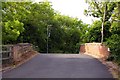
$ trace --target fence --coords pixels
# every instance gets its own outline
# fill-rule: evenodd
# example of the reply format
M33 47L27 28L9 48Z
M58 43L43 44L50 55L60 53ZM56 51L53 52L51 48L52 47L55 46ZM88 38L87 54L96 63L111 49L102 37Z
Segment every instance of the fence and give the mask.
M33 51L32 45L28 43L18 43L20 44L10 45L2 45L2 54L1 55L2 59L1 57L2 63L2 64L6 64L7 63L8 64L9 63L21 61L23 59L24 55L28 55L31 54L28 52ZM26 56L26 57L27 57L28 56Z
M2 52L0 54L0 58L1 56L0 61L1 59L2 63L6 63L11 61L13 57L12 56L12 49L13 45L2 45Z

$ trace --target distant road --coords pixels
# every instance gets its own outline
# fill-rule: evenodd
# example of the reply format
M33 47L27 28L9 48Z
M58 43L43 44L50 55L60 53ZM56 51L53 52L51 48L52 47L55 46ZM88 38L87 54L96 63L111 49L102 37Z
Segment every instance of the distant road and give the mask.
M39 54L29 61L18 67L17 68L10 71L8 71L4 73L3 74L3 78L112 78L112 76L106 67L100 62L96 59L86 55L82 54Z

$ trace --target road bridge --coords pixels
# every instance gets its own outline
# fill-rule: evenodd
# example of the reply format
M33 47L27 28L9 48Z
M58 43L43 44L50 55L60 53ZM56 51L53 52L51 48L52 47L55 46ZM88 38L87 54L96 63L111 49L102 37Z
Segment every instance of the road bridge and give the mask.
M37 55L33 58L25 63L16 68L9 71L4 72L3 74L3 78L112 78L112 76L108 70L109 69L98 60L90 56L83 54L39 54Z

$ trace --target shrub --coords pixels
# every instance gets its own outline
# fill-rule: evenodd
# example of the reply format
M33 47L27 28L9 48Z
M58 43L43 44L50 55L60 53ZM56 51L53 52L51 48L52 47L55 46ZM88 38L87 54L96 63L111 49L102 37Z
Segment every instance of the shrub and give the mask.
M120 66L120 35L116 34L114 34L106 40L108 41L106 42L110 49L111 54L109 58L109 60L113 60L116 61Z

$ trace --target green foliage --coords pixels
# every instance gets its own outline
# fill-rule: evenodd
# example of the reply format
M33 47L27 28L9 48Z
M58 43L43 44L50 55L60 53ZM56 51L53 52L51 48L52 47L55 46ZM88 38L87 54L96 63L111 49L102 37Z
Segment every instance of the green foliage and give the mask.
M101 21L95 21L91 26L89 29L88 34L88 41L91 42L100 42L101 38Z
M2 39L3 44L17 43L16 42L16 41L20 34L24 31L24 26L23 28L24 24L23 22L22 22L25 17L26 19L26 16L28 12L26 9L25 4L27 7L27 4L23 3L20 4L19 2L2 2L2 33L3 39L2 37L3 41Z
M112 54L111 54L109 59L111 59L118 62L120 65L120 35L116 34L113 35L109 38L108 39L106 43L107 43L107 44L110 48L110 50Z
M3 28L2 27L3 31L2 29L3 33L2 34L4 43L9 43L9 41L13 41L17 40L17 38L20 34L21 33L24 31L23 24L24 23L22 23L17 20L15 21L16 20L12 21L4 22L3 26L2 24Z
M105 21L108 21L113 13L115 6L116 8L116 3L114 2L106 2L102 1L104 2L100 1L102 2L98 1L92 0L91 1L87 0L87 2L89 5L88 11L87 9L86 11L85 9L84 14L87 15L99 18L102 20L104 13L103 15L105 7L104 5L106 4L107 5L106 8L106 14L108 15L105 15Z
M103 15L105 7L104 5L107 4L106 11L105 21L104 26L104 43L106 43L108 47L109 47L111 51L110 50L111 54L109 60L113 60L119 63L120 65L120 2L97 2L93 0L90 3L88 0L89 6L90 6L88 10L85 10L85 14L88 15L95 17L101 18L100 19L100 21L95 21L91 26L89 29L88 33L87 34L88 38L88 42L100 42L101 30L101 23L103 20Z
M112 59L118 63L120 66L120 2L117 2L116 5L117 5L114 10L114 14L112 16L112 20L110 28L110 31L112 35L108 38L106 43L107 43L111 50L111 54L112 53L110 57L110 59Z
M95 21L95 23L94 21L92 25L90 25L90 27L88 29L87 36L86 34L87 38L87 42L101 42L101 26L102 22L100 21ZM110 26L111 25L109 21L106 21L104 25L104 41L106 41L107 37L108 39L111 34L109 30Z
M81 34L86 34L86 30L88 25L83 23L82 21L77 19L78 18L72 18L68 16L65 16L55 12L52 8L50 3L48 2L33 3L29 2L3 2L2 10L3 20L2 19L3 27L3 44L7 44L20 43L24 42L22 43L28 42L26 43L31 43L36 47L37 45L37 50L42 53L47 52L47 40L48 42L48 52L51 53L55 52L60 53L78 53L80 44L86 41L85 39L86 39L84 35Z

